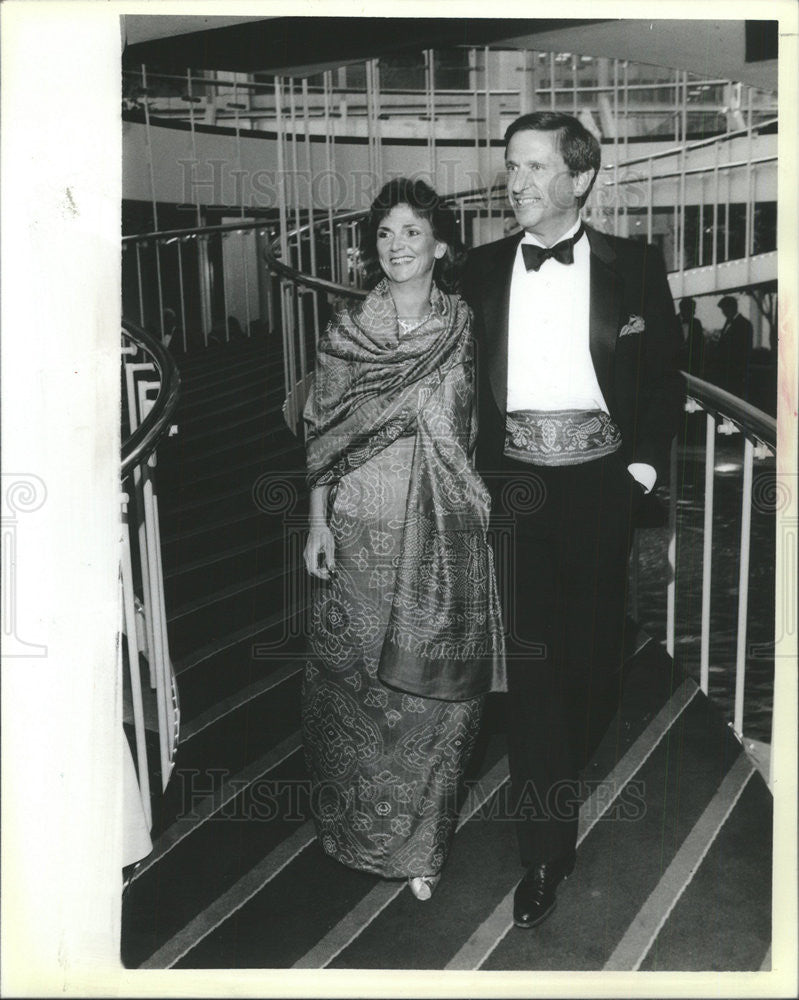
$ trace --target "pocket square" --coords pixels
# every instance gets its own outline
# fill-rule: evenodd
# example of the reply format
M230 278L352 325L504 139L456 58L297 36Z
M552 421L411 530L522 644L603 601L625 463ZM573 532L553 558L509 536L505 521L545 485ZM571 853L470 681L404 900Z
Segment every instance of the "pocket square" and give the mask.
M640 333L645 330L645 322L642 316L633 313L629 318L627 323L622 327L619 333L619 337L623 337L628 335Z

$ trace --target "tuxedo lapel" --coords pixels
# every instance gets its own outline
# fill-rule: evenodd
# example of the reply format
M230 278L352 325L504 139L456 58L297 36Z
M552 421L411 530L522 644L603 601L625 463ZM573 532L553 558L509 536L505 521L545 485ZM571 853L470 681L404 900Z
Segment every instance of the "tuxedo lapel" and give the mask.
M483 303L486 337L484 347L488 377L497 406L502 414L506 413L507 391L508 336L508 323L511 280L517 247L522 237L521 233L502 241L485 273Z
M616 266L616 254L610 241L593 228L586 226L591 251L590 258L590 353L601 391L606 402L612 409L613 387L613 363L618 332L621 324L624 295L624 281Z

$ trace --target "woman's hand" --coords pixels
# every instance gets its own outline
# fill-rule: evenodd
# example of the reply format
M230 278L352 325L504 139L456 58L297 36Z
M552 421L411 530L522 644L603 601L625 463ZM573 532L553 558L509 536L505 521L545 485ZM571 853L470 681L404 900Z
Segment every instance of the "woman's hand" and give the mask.
M335 573L335 543L332 533L327 525L323 523L311 523L304 553L305 566L309 574L326 581Z

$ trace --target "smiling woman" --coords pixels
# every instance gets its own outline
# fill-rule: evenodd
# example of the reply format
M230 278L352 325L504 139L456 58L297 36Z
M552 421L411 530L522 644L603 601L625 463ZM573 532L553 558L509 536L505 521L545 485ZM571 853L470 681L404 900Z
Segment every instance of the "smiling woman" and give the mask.
M376 235L376 249L380 265L392 287L392 293L396 302L398 294L411 309L428 304L435 260L442 258L448 249L446 243L436 240L430 221L417 215L408 204L399 204L392 209L379 225ZM399 318L404 318L403 311L397 302ZM401 289L395 288L395 283L407 286Z
M311 492L306 569L320 581L314 596L303 691L303 733L316 825L323 851L343 864L390 878L407 878L416 898L429 898L439 878L455 825L460 784L477 736L485 692L503 687L503 637L491 551L486 538L489 504L487 490L468 460L473 446L471 312L454 289L461 249L454 217L424 182L401 179L387 183L373 204L363 235L372 279L383 276L364 301L341 309L320 340L313 387L306 408L308 479Z

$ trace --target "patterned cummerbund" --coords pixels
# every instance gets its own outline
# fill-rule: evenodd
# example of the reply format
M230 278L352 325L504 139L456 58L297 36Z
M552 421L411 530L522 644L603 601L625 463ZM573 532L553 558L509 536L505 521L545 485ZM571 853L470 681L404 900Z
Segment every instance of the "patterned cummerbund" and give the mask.
M621 432L606 411L598 410L514 411L507 414L504 454L510 458L539 465L556 466L585 463L615 452L621 445Z

